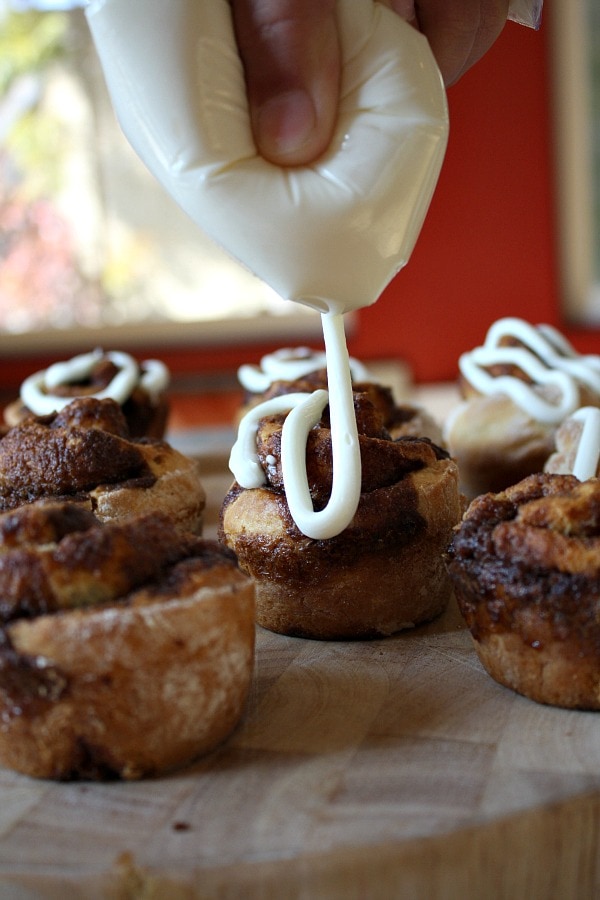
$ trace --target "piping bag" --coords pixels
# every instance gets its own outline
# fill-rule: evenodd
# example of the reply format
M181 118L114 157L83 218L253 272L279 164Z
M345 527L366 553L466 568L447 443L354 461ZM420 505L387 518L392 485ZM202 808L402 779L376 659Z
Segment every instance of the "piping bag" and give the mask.
M341 532L352 519L360 498L360 458L349 365L342 322L344 313L373 304L411 255L435 188L447 144L448 112L443 82L426 38L381 3L370 0L338 0L337 10L342 56L341 90L336 130L328 150L311 166L280 168L259 156L252 137L243 69L237 52L229 0L93 0L85 11L117 117L126 137L143 162L192 220L227 252L287 300L305 304L321 313L327 355L333 462L333 488L327 508L314 513L304 473L282 459L286 492L291 514L302 533L319 540ZM320 414L327 397L316 400L310 396L285 421L281 445L297 449ZM253 477L231 467L241 486L254 486Z
M328 151L315 163L305 167L281 168L263 159L255 149L248 112L243 68L237 52L229 0L93 0L85 10L120 127L140 158L192 220L227 252L285 298L320 309L333 305L345 311L372 304L409 257L424 219L439 173L447 141L448 121L445 92L427 40L392 11L372 0L337 0L342 56L342 80L337 127Z

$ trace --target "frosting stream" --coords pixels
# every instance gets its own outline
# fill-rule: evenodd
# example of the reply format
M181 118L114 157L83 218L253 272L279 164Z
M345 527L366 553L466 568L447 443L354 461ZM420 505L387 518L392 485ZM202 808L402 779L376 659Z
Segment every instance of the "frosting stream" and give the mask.
M329 391L319 390L312 393L296 393L270 399L252 408L241 420L237 440L230 454L230 467L239 485L248 488L259 487L267 482L256 452L256 429L261 418L274 413L289 412L282 429L281 457L284 486L291 515L300 530L313 540L330 538L344 530L352 520L358 506L361 488L361 462L351 380L350 366L341 314L322 314L326 353ZM306 444L309 431L319 420L329 401L333 463L333 485L329 502L323 510L314 511L306 474Z

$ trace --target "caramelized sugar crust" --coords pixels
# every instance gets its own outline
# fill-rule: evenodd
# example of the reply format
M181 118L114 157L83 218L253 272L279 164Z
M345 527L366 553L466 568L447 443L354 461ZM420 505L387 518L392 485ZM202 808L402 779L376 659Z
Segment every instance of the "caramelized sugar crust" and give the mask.
M244 706L253 667L254 633L254 587L240 570L232 553L218 544L173 529L170 517L156 512L117 524L101 524L82 506L39 502L0 516L0 763L32 776L61 779L84 778L138 778L184 764L222 741L236 725Z
M542 703L600 709L600 481L596 479L581 483L571 475L534 474L501 493L483 495L473 501L453 539L448 556L448 566L459 605L486 668L496 679Z
M11 620L101 603L113 602L146 582L157 579L165 569L187 555L198 552L199 539L173 529L170 518L166 514L152 513L105 527L87 509L69 504L37 502L0 516L0 620L4 625Z
M113 400L78 399L56 415L29 419L9 430L0 441L0 509L10 509L43 496L62 496L87 491L100 484L111 484L151 474L140 446L130 440L125 420L119 407Z
M37 418L31 417L0 436L0 511L6 511L41 498L62 498L84 502L103 520L112 520L156 508L170 512L176 525L200 532L206 496L201 485L198 464L159 440L131 437L123 412L117 403L111 399L78 398L57 414Z

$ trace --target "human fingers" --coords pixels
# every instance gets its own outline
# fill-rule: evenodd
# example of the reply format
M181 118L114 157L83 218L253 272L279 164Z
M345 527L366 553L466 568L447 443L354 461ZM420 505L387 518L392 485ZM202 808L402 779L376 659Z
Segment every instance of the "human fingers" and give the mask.
M231 0L236 38L245 73L252 128L257 147L264 157L279 165L301 165L310 163L326 149L331 139L336 119L340 76L340 51L335 12L336 0Z
M453 84L488 51L500 34L507 20L509 0L388 0L387 4L406 20L414 23L428 39L446 85Z

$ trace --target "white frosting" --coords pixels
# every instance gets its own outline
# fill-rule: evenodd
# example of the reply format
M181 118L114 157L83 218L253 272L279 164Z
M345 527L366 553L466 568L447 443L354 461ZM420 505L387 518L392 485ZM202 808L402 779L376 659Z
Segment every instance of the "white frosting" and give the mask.
M566 372L596 393L600 394L600 355L580 355L566 338L559 331L549 324L532 325L518 318L510 317L496 321L489 329L484 345L488 349L496 348L503 337L515 337L541 359L547 367Z
M251 409L243 418L239 427L238 438L231 451L230 467L238 483L247 488L258 487L267 482L256 452L256 432L259 420L267 415L289 411L282 429L281 455L283 479L289 510L301 532L314 539L330 538L344 530L353 518L360 498L361 482L361 461L353 399L349 361L345 342L342 316L327 313L322 318L327 354L327 364L329 391L319 390L312 393L294 393L270 399ZM333 480L331 496L324 510L314 511L306 474L306 444L309 431L319 420L328 401L330 405L330 418L333 462Z
M308 536L317 539L329 538L343 531L351 521L358 506L361 490L361 462L349 364L341 316L329 314L322 317L327 357L332 454L333 482L331 496L324 510L314 511L306 477L305 450L308 431L319 420L323 407L319 410L322 399L312 400L302 407L295 408L286 419L282 432L282 468L287 500L291 514L299 529Z
M462 374L478 392L485 395L496 394L507 394L516 405L537 421L549 424L557 424L576 409L579 404L581 383L600 394L600 355L580 356L561 334L550 325L533 326L520 319L510 317L496 321L488 331L484 345L462 355L459 360L459 368ZM497 364L515 364L535 382L532 386L519 378L507 375L493 377L486 368ZM513 337L526 346L520 347L499 346L501 339L507 336ZM539 391L540 386L550 386L555 388L557 399L550 399Z
M91 394L86 392L85 396L89 396L99 399L111 398L121 405L130 397L138 383L155 399L159 393L167 387L169 379L168 368L159 360L147 360L142 363L143 369L142 374L136 360L127 353L116 351L103 352L100 348L88 353L78 355L67 361L55 363L47 369L35 373L28 377L21 386L20 393L21 401L34 415L49 415L62 409L73 401L74 396L58 396L53 392L61 386L68 386L83 381L90 376L96 364L105 356L117 367L118 371L106 387Z
M572 472L581 482L596 476L600 459L600 409L593 407L582 407L575 412L572 417L574 420L582 422L582 428Z
M265 391L276 381L293 381L319 369L326 368L327 362L326 353L315 351L305 347L297 348L283 348L262 357L258 366L246 364L240 367L238 371L238 378L241 384L246 390L256 393L261 393ZM351 375L354 381L366 381L371 378L367 368L357 360L349 358Z
M321 311L343 312L372 304L408 259L418 235L436 183L447 143L448 115L442 80L426 38L390 10L374 0L337 0L343 67L337 127L328 151L311 166L279 168L258 155L252 136L243 70L238 56L228 0L99 0L91 0L87 15L121 127L143 161L192 219L222 247L285 298L307 304Z
M140 378L140 387L147 392L153 401L155 402L168 385L170 380L170 374L168 368L162 361L154 359L143 360Z

